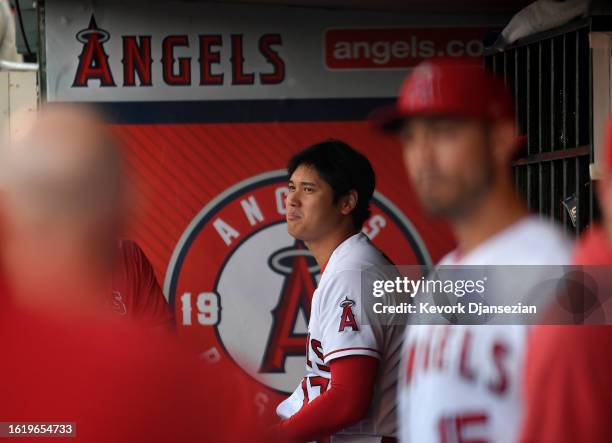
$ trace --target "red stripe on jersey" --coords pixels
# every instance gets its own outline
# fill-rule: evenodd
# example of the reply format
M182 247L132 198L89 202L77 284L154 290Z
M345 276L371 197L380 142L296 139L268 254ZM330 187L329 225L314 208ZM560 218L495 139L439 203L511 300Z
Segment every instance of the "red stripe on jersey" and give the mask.
M377 350L372 348L360 347L354 347L350 348L346 348L337 350L324 355L324 359L333 354L346 351L359 350L365 350L375 352L379 354L381 354L381 352Z

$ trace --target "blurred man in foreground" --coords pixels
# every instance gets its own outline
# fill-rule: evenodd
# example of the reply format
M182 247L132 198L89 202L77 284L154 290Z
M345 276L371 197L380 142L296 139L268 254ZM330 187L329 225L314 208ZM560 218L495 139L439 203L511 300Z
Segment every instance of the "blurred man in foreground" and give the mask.
M612 442L612 423L609 417L612 410L612 353L610 349L612 341L612 326L605 324L598 326L558 326L544 325L535 327L530 336L525 369L525 390L526 412L521 440L525 443L547 442L566 443L582 441L595 442ZM590 228L578 244L573 257L574 264L586 266L585 272L596 276L597 288L610 288L609 280L600 282L599 278L610 278L610 273L601 266L612 266L612 120L607 127L606 148L601 180L596 183L602 215L602 224ZM598 299L604 300L611 295L597 293Z
M201 361L181 348L174 336L167 334L151 334L148 330L110 315L109 301L114 290L126 287L124 307L146 317L149 322L166 315L156 315L157 303L164 303L159 292L151 302L152 275L143 274L143 257L131 246L120 248L117 242L122 212L120 171L118 154L106 130L90 110L66 107L44 109L25 139L7 149L2 163L3 205L1 249L0 333L3 355L0 367L0 416L3 424L69 422L77 434L74 440L85 442L227 442L260 441L255 403L255 390L242 374ZM117 267L129 281L141 280L142 284L114 286ZM41 435L26 429L19 432L22 441L40 441Z
M91 109L54 105L47 109L43 109L23 138L5 149L1 160L0 185L2 189L2 241L1 254L6 281L14 301L24 305L80 315L109 312L153 326L172 325L172 315L149 262L140 248L134 242L118 240L123 232L127 210L125 186L119 149L109 131ZM50 296L49 288L54 288L56 293Z
M393 113L385 123L386 128L399 130L406 169L424 209L449 221L459 247L442 259L439 265L539 265L564 264L569 261L569 246L560 231L549 223L529 214L514 188L510 165L516 149L514 113L511 97L503 82L485 71L482 65L473 60L451 59L435 59L421 63L405 81ZM476 321L469 324L408 326L404 347L404 361L401 367L399 396L401 441L422 443L472 441L515 442L518 436L521 414L521 371L528 327L520 325L483 325ZM528 294L512 293L513 303Z

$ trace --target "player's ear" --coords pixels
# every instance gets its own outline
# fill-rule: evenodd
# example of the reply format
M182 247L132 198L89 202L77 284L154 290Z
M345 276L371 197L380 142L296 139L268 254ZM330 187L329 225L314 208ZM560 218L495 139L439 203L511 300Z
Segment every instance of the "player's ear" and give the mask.
M516 153L516 130L513 122L504 120L491 125L489 129L490 143L493 150L493 154L498 163L504 167L512 160Z
M349 215L355 208L357 204L358 200L358 194L356 190L350 190L347 194L341 197L339 204L340 204L340 210L343 215Z

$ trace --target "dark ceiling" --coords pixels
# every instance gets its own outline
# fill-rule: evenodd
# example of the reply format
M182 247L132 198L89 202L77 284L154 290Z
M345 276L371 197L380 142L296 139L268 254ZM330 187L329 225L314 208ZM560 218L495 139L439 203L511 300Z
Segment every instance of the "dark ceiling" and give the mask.
M451 12L488 13L516 13L534 0L408 0L216 0L223 3L240 3L285 5L322 8L345 9L389 10L398 11L431 12L447 13Z

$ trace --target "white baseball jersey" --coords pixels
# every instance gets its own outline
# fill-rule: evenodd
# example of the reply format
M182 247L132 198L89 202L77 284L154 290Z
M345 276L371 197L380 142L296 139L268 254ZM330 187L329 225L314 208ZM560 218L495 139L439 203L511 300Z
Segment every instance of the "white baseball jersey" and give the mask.
M519 434L521 422L521 376L528 326L518 325L415 325L407 327L400 372L400 385L398 389L400 441L406 443L516 442ZM457 252L449 253L438 265L564 265L570 262L571 244L554 225L530 215L492 237L464 256L459 258Z
M404 327L382 325L373 320L369 326L362 322L361 307L361 282L391 278L389 274L391 264L362 232L348 238L335 249L330 258L313 295L308 331L306 375L291 396L277 406L277 414L285 420L300 410L303 405L312 401L332 385L329 363L336 358L354 355L370 356L380 360L372 403L366 418L332 437L332 441L368 442L379 442L382 436L394 436L396 432L396 399L397 369L401 356L401 345Z

